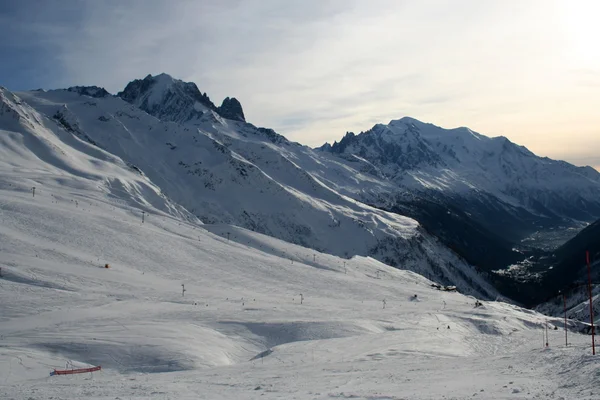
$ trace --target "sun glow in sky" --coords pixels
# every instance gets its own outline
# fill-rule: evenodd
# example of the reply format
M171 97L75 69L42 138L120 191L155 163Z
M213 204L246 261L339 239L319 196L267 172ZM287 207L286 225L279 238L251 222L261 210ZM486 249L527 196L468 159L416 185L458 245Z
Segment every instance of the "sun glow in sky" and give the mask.
M46 1L25 0L4 4L0 16L0 35L11 40L0 41L0 84L10 89L53 88L82 84L103 86L115 94L133 79L164 72L184 80L193 81L218 104L226 95L239 98L250 123L273 128L290 139L313 147L340 139L346 131L360 132L378 123L409 116L445 127L467 126L489 136L504 135L540 155L563 159L578 165L600 166L600 1L593 0L307 0L139 1Z
M600 66L600 25L599 21L600 13L600 2L595 0L585 0L577 2L570 2L561 3L561 10L566 40L570 55L570 61L575 68L588 68L597 70Z

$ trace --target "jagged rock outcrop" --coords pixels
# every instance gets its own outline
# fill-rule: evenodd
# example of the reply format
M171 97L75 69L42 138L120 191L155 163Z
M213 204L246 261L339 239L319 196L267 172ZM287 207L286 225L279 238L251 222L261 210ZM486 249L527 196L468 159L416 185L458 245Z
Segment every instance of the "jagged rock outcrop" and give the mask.
M242 107L240 103L236 98L232 98L226 97L223 101L222 105L218 108L217 112L223 117L228 119L245 122L245 118Z
M94 86L74 86L67 89L68 91L73 92L79 93L80 95L84 95L97 98L103 98L109 96L111 94L102 87Z

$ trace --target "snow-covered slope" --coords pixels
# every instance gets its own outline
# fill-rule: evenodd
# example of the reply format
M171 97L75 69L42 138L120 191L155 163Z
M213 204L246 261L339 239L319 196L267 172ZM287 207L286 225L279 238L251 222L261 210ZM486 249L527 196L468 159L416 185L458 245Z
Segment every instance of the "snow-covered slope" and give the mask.
M135 167L117 156L94 145L92 139L79 129L75 121L71 121L71 126L67 121L69 116L65 106L57 108L52 120L34 110L14 94L0 87L0 164L2 171L0 181L4 187L10 178L18 176L11 184L15 190L31 192L34 186L39 194L44 191L43 184L49 181L62 182L73 182L91 188L97 188L139 210L156 210L186 219L196 219L185 209L167 198L162 191Z
M475 269L429 234L423 231L414 220L367 206L332 190L272 149L263 151L257 159L245 157L220 140L230 136L215 134L217 125L221 131L233 128L243 136L245 127L263 139L249 143L248 149L266 148L271 132L253 127L242 122L224 119L212 111L205 113L193 122L200 124L206 129L159 120L117 97L108 96L93 98L73 90L23 92L16 96L4 90L4 106L28 117L34 114L36 122L25 131L34 138L44 135L56 143L57 152L70 153L69 147L84 148L85 159L94 180L102 182L103 187L115 197L121 192L141 194L146 188L132 190L130 180L148 182L161 200L169 204L158 208L167 213L171 204L177 204L180 217L189 211L188 219L197 218L206 223L226 223L240 226L320 251L348 258L355 255L370 256L397 267L418 272L442 284L458 286L461 291L486 298L495 298L497 293ZM94 174L94 165L103 165L95 157L112 157L119 166L119 172L105 177L100 167ZM61 168L64 163L59 156L47 161L51 168ZM10 135L22 135L23 128L17 126ZM122 169L127 171L128 180L119 178ZM17 151L36 152L26 145ZM65 167L63 174L79 173ZM128 200L134 206L142 200ZM266 169L266 165L279 166Z
M395 269L368 257L339 258L231 225L202 225L188 215L164 208L168 200L158 195L146 178L120 160L69 132L56 129L52 122L3 90L0 172L0 393L1 399L293 399L304 399L561 398L596 399L599 393L594 376L598 361L590 356L588 336L570 334L571 347L561 347L563 335L561 318L554 319L504 303L483 301L483 307L474 307L475 299L459 293L435 290L427 279L412 272ZM101 373L49 377L50 371L68 366L102 365ZM144 190L112 191L102 184L105 174ZM541 335L546 321L550 320L549 349L542 349ZM139 210L143 203L147 214L143 224ZM28 189L36 185L35 197ZM164 202L148 200L159 196ZM131 207L134 198L140 206Z

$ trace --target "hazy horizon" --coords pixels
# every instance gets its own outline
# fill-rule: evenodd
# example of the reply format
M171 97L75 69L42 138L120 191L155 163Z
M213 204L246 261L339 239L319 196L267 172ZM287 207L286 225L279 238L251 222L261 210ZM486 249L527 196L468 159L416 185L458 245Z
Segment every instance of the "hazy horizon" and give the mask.
M226 96L239 98L249 123L272 128L289 139L313 147L342 138L346 131L361 132L374 125L407 116L447 128L466 126L487 136L505 136L539 155L600 168L600 52L594 51L600 28L593 19L600 13L600 3L592 0L570 1L520 1L484 2L473 0L445 1L244 1L231 0L215 3L195 0L172 3L164 1L25 1L9 3L0 17L0 33L12 40L1 44L0 84L12 90L51 89L78 85L99 85L116 94L130 81L163 72L181 80L194 82L218 104Z

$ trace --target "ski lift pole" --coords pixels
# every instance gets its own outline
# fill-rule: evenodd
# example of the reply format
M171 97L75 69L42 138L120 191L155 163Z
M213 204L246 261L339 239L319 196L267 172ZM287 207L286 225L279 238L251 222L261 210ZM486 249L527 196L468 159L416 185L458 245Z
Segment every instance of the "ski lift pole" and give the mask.
M593 303L591 277L591 267L590 260L589 251L586 251L586 259L588 270L588 288L589 296L590 318L591 327L592 341L592 354L595 355L595 332L593 312Z
M568 339L567 334L568 336L567 324L567 320L566 301L566 295L567 294L563 293L564 315L564 321L565 339L565 346L568 347Z

